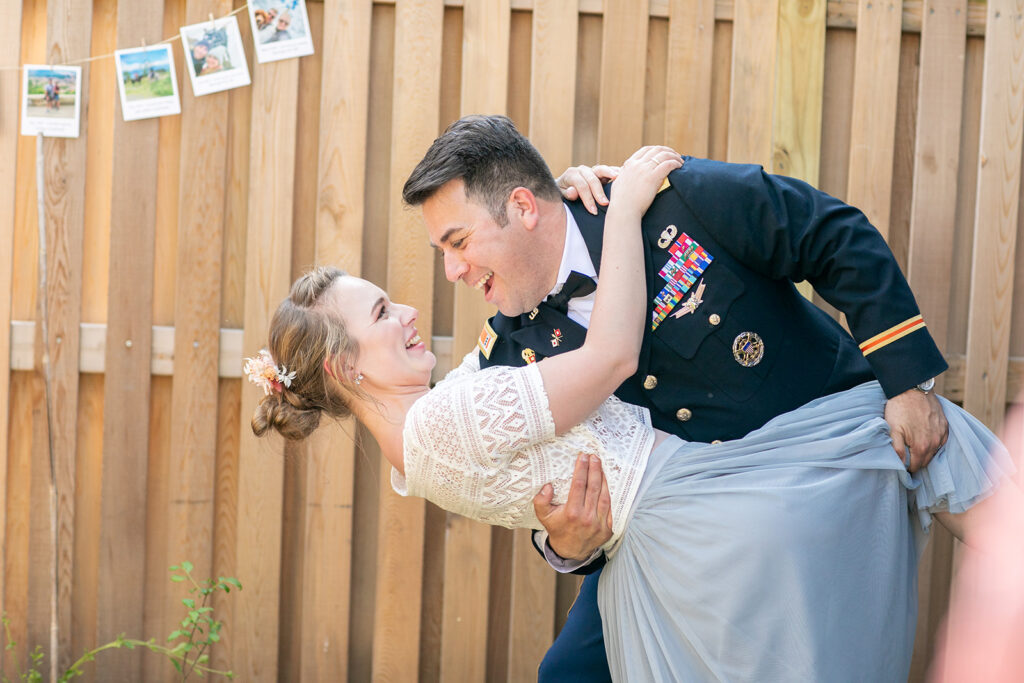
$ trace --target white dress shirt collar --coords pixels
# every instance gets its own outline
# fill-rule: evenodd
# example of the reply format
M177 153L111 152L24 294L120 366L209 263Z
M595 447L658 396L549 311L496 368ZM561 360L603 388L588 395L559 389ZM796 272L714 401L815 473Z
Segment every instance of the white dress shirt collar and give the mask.
M589 251L571 211L563 204L566 215L566 221L565 242L556 284L548 296L559 292L573 270L596 280L597 276L596 270L590 256Z

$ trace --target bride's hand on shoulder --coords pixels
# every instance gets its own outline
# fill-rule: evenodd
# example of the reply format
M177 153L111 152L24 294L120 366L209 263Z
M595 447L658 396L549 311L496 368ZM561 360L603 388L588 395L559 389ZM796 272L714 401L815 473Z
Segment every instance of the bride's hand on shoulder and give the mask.
M603 184L615 179L619 172L619 166L597 165L593 166L579 165L568 169L555 180L563 197L570 201L580 200L591 214L597 215L597 205L608 205L608 200L603 188Z
M667 146L645 146L635 152L622 166L615 182L611 206L618 210L633 211L641 215L646 212L670 172L682 167L682 159L676 151Z

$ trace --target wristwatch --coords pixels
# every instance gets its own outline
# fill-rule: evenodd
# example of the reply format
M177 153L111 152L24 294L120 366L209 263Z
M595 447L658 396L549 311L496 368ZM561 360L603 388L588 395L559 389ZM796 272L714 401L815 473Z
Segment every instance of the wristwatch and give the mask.
M929 379L919 384L913 387L925 394L930 393L933 388L935 384L935 377Z

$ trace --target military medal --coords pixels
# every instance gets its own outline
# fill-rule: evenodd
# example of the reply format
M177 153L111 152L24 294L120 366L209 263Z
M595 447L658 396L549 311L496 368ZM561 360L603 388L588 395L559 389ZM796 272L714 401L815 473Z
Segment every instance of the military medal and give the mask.
M668 249L670 257L658 274L667 283L654 299L654 307L651 326L652 332L659 326L701 276L714 258L700 245L685 233L681 233L679 237ZM696 298L691 297L693 310L702 303L702 291L695 292ZM674 235L675 226L669 226L663 234L670 232Z
M690 297L682 305L680 309L673 314L673 318L679 318L687 314L695 313L697 309L703 302L702 295L706 287L702 278L696 290L690 294Z
M477 346L485 358L489 359L490 354L499 336L486 321L478 339Z
M527 364L531 364L536 362L536 355L533 350L529 348L525 348L522 352L522 358Z
M668 225L662 232L657 243L659 247L663 249L667 248L678 233L678 229L673 225Z
M732 350L734 358L739 364L745 367L751 367L755 366L762 360L764 353L764 344L762 338L757 334L753 332L742 332L735 339L732 345Z
M562 340L562 334L560 328L555 328L552 334L551 343L552 347L558 347Z

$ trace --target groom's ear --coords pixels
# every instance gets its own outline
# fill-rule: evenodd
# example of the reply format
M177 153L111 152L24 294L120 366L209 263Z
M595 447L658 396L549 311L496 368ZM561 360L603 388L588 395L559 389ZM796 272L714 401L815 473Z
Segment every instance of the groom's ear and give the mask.
M539 218L539 212L537 200L534 194L527 188L521 186L515 188L511 194L507 206L509 218L518 220L527 230L531 230L537 225Z

